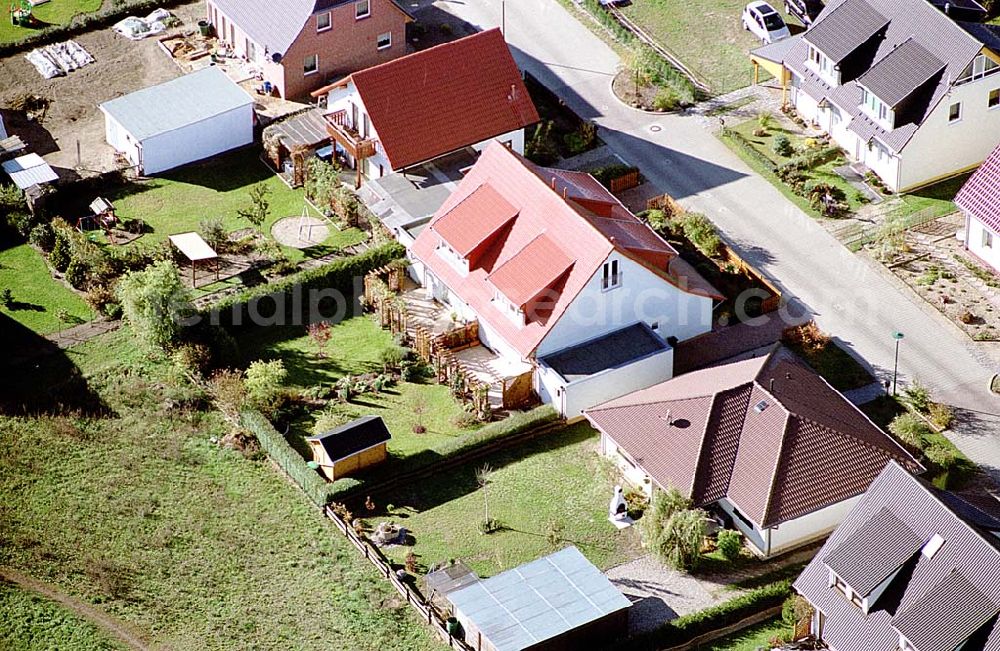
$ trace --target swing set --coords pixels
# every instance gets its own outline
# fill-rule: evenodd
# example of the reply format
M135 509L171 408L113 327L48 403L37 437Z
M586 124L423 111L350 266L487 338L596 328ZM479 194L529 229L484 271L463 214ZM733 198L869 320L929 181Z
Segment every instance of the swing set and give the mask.
M31 27L34 21L33 14L33 6L29 0L20 0L10 4L9 10L12 25L26 28Z

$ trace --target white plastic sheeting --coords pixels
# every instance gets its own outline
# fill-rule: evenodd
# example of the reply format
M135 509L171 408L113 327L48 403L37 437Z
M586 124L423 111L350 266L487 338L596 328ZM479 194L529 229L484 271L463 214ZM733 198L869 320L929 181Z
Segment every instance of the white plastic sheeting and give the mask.
M65 42L46 46L31 51L25 57L45 79L49 79L64 75L94 62L93 56L73 39Z
M131 40L140 40L149 36L159 34L167 30L164 21L171 17L170 12L159 7L145 18L131 16L124 19L113 26L113 30Z

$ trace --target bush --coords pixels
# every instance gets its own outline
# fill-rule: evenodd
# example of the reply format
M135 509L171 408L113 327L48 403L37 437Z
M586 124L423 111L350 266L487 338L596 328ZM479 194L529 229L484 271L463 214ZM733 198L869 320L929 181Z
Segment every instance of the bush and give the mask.
M724 135L746 155L750 158L754 159L756 163L772 173L777 173L777 168L773 161L758 149L740 133L730 130L725 130Z
M596 168L588 172L592 176L604 187L609 188L612 180L619 178L633 172L640 171L637 167L619 163Z
M34 226L31 231L29 237L29 242L46 253L50 253L55 245L55 234L50 224L46 223L42 223Z
M956 462L958 458L956 450L952 447L946 444L936 442L927 446L923 451L928 462L934 466L942 470L946 470L952 467Z
M780 134L775 137L772 146L772 150L777 154L784 157L788 157L792 155L794 151L789 138L785 134Z
M812 618L814 610L810 603L800 595L794 594L786 599L782 606L782 622L790 628L794 628L799 622Z
M55 241L49 257L49 261L56 270L60 272L64 272L70 264L71 257L70 252L70 244L66 236L61 232L57 231L55 235Z
M912 449L917 450L922 450L926 443L926 436L931 433L930 429L920 417L911 413L904 413L895 417L890 423L888 427L889 431L894 435L903 443Z
M83 289L88 280L88 275L89 271L85 263L76 258L72 258L65 271L65 279L71 286L77 289Z
M687 212L680 217L680 223L685 236L704 254L709 257L714 257L719 254L722 243L714 224L705 216L699 213Z
M130 272L118 282L117 294L122 304L125 319L135 335L147 348L158 349L168 348L176 341L181 329L181 320L188 315L190 307L188 290L182 284L175 266L170 262L163 261L155 264L143 271Z
M220 220L216 219L202 220L199 225L199 231L206 243L216 251L224 254L228 249L229 239L228 234Z
M309 290L334 290L348 300L355 295L356 284L370 271L401 257L405 252L405 248L397 242L390 242L352 257L338 259L317 268L306 270L270 283L246 290L241 293L227 297L215 305L206 307L199 312L200 316L210 318L212 323L228 326L237 326L250 323L250 303L257 306L259 314L272 314L266 307L273 307L276 321L279 313L287 322L304 321L309 315L310 306L307 300ZM303 298L297 305L292 297L297 290Z
M670 111L680 107L680 101L675 92L672 88L660 88L652 101L652 107L658 111Z
M718 533L717 540L717 545L720 552L724 558L731 561L737 559L740 555L742 548L742 535L739 531L728 529L724 529Z
M937 427L943 429L949 428L954 420L954 410L949 406L944 404L931 402L928 408L928 416L933 424Z
M278 466L287 473L289 477L299 485L313 503L323 508L333 500L332 486L325 481L319 474L308 466L305 460L272 425L261 413L253 410L243 410L240 415L241 424L250 432L255 435L261 447Z
M287 377L287 373L283 361L279 359L267 362L258 360L251 363L247 370L245 383L250 405L266 415L273 416L281 406L284 384Z
M913 382L903 389L902 401L913 409L922 413L927 413L931 404L930 394L926 387L922 386L917 382Z

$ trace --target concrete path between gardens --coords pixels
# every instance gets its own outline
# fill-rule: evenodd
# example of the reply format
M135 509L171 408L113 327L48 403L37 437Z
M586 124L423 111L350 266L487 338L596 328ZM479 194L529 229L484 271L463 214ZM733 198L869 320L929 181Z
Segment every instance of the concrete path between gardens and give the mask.
M960 427L952 438L968 456L988 470L1000 476L1000 398L987 391L1000 354L996 346L975 344L915 295L892 281L877 265L853 254L750 169L711 133L719 121L693 112L676 115L647 114L622 105L611 93L611 82L620 62L617 53L554 0L515 0L505 2L506 36L517 62L559 95L576 113L599 124L599 135L615 153L640 168L652 183L673 196L689 209L708 214L741 255L776 280L792 299L789 311L790 321L810 316L854 355L866 361L879 379L892 374L895 342L892 332L904 332L898 364L902 381L917 380L929 387L938 400L956 405L977 416L974 427ZM439 1L436 6L477 27L490 28L500 23L501 0L481 0L474 3Z

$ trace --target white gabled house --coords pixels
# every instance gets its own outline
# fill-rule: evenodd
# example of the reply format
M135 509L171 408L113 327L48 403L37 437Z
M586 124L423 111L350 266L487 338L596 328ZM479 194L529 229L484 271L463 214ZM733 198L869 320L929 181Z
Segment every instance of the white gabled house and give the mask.
M416 239L411 249L412 273L434 298L464 320L477 321L480 341L510 366L533 369L534 391L568 417L577 417L587 407L673 376L673 344L712 330L712 305L723 297L678 256L675 250L633 215L589 174L537 167L498 142L491 143Z
M966 217L965 236L965 247L967 251L986 264L995 272L1000 273L1000 145L998 145L983 164L966 183L956 196L955 201Z
M878 175L889 189L898 192L911 190L974 168L984 160L1000 136L1000 76L994 76L1000 69L1000 27L957 20L926 0L831 0L806 32L752 51L752 62L780 79L785 97L802 118L822 128L853 159Z
M480 150L495 139L523 154L524 128L539 121L539 117L500 30L492 29L415 53L354 73L311 94L325 103L328 130L337 152L361 176L374 179L421 164L466 147Z

